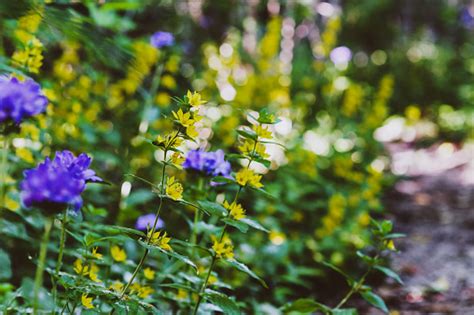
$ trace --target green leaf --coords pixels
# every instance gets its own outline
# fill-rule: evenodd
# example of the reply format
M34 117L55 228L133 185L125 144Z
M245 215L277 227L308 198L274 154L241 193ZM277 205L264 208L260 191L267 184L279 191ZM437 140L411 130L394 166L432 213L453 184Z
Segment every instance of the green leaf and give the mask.
M352 308L347 308L349 309L336 309L332 310L331 315L358 315L358 313L356 309Z
M374 268L380 271L386 275L387 276L392 278L398 282L399 283L403 285L403 282L397 273L390 269L385 267L379 266L375 266Z
M221 309L224 314L229 315L240 315L241 313L239 307L236 302L225 295L220 293L206 293L205 296L211 303L217 306Z
M198 293L198 290L195 289L190 286L177 283L167 283L165 284L160 284L159 287L169 288L180 289L190 292Z
M227 210L220 204L215 202L207 201L198 201L199 206L213 215L215 215L220 217L228 215L227 214Z
M147 243L141 240L139 240L139 244L144 247L150 250L156 250L168 256L176 259L192 267L197 271L197 266L186 256L180 254L172 250L171 251L165 250L158 246L154 246Z
M246 223L228 218L226 218L222 219L222 221L229 225L230 225L238 229L243 233L246 233L248 230L248 226Z
M222 176L217 176L212 178L212 181L217 183L230 184L235 183L235 181L233 179Z
M323 260L322 264L330 268L338 273L344 277L349 280L352 280L352 278L338 267L328 262L324 261Z
M0 250L0 280L7 280L11 278L12 274L11 265L11 261L9 256L6 252L1 249Z
M239 129L241 130L237 130L237 133L243 137L246 138L254 140L254 141L257 140L257 136L254 131Z
M283 307L282 311L286 314L293 312L296 312L304 314L310 314L318 310L320 310L324 312L330 312L331 310L330 308L326 306L311 299L306 298L302 298L290 303L288 303L284 306Z
M386 239L390 239L401 238L406 237L406 234L400 233L391 233L386 235L382 238Z
M241 222L242 222L255 229L265 232L269 233L270 231L268 230L259 223L247 217L240 220L238 221Z
M260 158L255 158L255 161L264 165L265 167L270 168L271 164L271 161L266 159Z
M367 292L362 292L360 293L363 298L368 302L374 306L380 309L386 313L388 313L389 312L387 307L385 303L381 297L371 291L365 291Z
M129 236L133 238L143 238L147 236L142 232L138 230L124 227L120 226L109 225L104 227L104 232L114 235L125 235Z
M392 222L388 220L384 220L381 224L381 228L383 233L386 234L390 232L391 232L392 228L393 228L393 224Z
M233 267L245 273L251 277L257 280L266 288L268 288L268 287L264 280L262 279L249 269L249 267L242 263L234 259L229 259L231 260L226 260L224 261Z

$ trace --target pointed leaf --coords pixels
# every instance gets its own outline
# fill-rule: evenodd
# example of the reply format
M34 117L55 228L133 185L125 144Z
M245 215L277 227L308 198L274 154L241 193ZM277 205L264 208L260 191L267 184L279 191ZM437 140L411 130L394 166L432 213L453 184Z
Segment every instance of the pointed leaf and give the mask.
M234 259L229 259L231 260L225 260L228 264L241 271L245 273L253 278L257 280L266 288L268 288L268 287L264 280L262 279L249 269L249 267L242 263Z
M221 309L224 314L235 315L240 315L241 313L239 307L236 302L225 295L220 293L206 293L205 296L211 303L217 306Z
M367 292L362 292L360 293L363 298L368 302L374 306L380 309L386 313L388 313L389 312L387 307L385 303L382 298L373 292L371 291L365 291Z
M220 217L228 215L227 214L227 210L220 204L215 202L207 201L198 201L199 206L213 215L215 215Z
M269 233L270 231L268 230L259 223L247 217L240 220L238 221L241 222L242 222L253 228L264 232Z
M230 225L238 229L243 233L247 233L249 224L248 226L246 223L239 221L228 218L225 218L221 220L229 225Z
M398 282L399 283L403 285L403 281L402 280L398 274L392 270L388 268L380 266L375 266L374 268L380 271L386 275L387 276L392 278Z

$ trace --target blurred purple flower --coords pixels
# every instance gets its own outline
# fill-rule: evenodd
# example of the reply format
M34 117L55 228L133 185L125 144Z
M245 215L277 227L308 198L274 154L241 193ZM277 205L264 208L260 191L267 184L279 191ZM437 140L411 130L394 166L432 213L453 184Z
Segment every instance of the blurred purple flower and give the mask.
M174 37L171 33L158 31L151 36L150 41L151 45L157 48L161 48L173 45L174 43Z
M81 154L77 159L70 151L65 151L61 152L57 152L53 161L48 157L35 168L24 171L24 179L20 185L21 191L21 198L26 207L36 206L51 210L48 208L61 208L66 205L72 206L74 210L78 211L82 205L81 193L85 190L87 181L102 181L99 177L95 176L95 172L88 168L91 162L91 158L85 154Z
M137 220L135 225L136 229L145 231L152 228L156 218L155 214L151 213L150 214L146 214L139 217ZM164 227L165 226L164 221L160 218L158 218L156 229L160 229Z
M42 112L46 109L48 101L41 91L40 85L30 78L23 82L13 77L9 78L5 76L0 76L0 123L9 120L13 121L17 125L24 119L31 116L36 115Z
M208 175L217 176L223 176L228 177L231 172L231 166L229 162L225 160L225 156L223 151L219 150L212 152L207 152L200 150L195 150L188 152L185 161L182 166L186 169L199 171L204 173Z
M336 65L341 64L347 64L351 59L352 55L351 51L348 47L342 46L341 46L334 48L330 53L330 58L332 62Z
M474 29L474 5L470 6L468 6L464 7L461 11L460 18L461 22L464 26L466 28L470 29Z

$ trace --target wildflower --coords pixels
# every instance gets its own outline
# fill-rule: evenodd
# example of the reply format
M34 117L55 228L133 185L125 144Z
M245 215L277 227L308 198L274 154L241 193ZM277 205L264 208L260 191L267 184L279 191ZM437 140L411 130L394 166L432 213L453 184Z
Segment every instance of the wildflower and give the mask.
M258 142L256 143L252 140L246 139L246 140L243 144L238 147L241 152L249 156L256 154L262 158L268 158L269 156L266 152L266 148L264 144Z
M150 241L150 244L157 246L163 249L164 250L171 251L172 249L170 245L169 246L169 241L172 239L169 237L167 237L167 233L165 231L161 236L161 231L154 232L150 231L149 231L147 236Z
M87 294L82 294L81 298L81 302L83 306L87 309L93 309L94 307L93 303L92 305L93 298L89 298Z
M30 78L21 83L16 77L8 78L4 76L0 76L0 123L10 120L17 124L28 117L39 114L45 111L48 101L41 91L40 85Z
M175 181L175 177L168 177L167 182L166 189L166 193L170 198L174 200L178 200L182 198L183 189L182 185L178 182Z
M161 48L169 46L172 46L174 43L174 37L171 33L167 32L158 31L151 36L150 40L150 44L156 48Z
M136 222L135 227L136 229L144 231L152 228L156 218L156 215L152 213L144 215L143 215L138 218ZM164 221L160 218L159 217L155 229L160 229L164 227Z
M186 127L186 134L191 138L195 138L199 135L197 131L195 126L193 125Z
M155 271L152 270L152 269L148 267L144 269L144 274L145 278L149 280L153 280L155 277Z
M92 249L91 256L96 259L101 260L103 256L102 254L98 253L97 254L98 247L96 247Z
M195 91L194 93L188 90L186 96L189 106L196 107L206 103L207 102L201 99L201 94Z
M26 47L22 50L18 51L15 51L12 57L12 61L16 66L23 67L32 73L39 73L39 70L42 65L43 56L42 55L43 45L35 36L31 35L30 40L26 43Z
M81 259L76 259L73 265L73 268L76 273L80 275L87 275L89 272L89 266L83 264Z
M172 111L172 113L175 118L182 126L187 127L192 126L194 123L194 121L191 116L191 112L188 112L184 113L181 108L180 110L179 108L178 112Z
M186 159L183 165L184 169L194 170L203 172L208 175L217 176L229 176L231 172L231 166L229 162L225 160L224 152L222 150L218 150L214 152L207 152L200 150L193 150L188 152Z
M137 295L141 298L146 298L150 296L154 291L150 286L142 286L138 289L138 293Z
M185 160L185 158L178 152L174 152L172 156L171 157L171 162L175 165L177 166L181 166Z
M118 246L114 245L115 246L112 246L110 251L113 259L117 262L122 262L126 260L127 256L125 251Z
M94 264L91 264L89 273L89 277L92 281L97 282L101 282L99 278L98 279L98 274L99 270L98 266Z
M221 258L232 259L234 256L233 249L233 245L230 239L226 237L221 241L218 241L217 238L213 237L213 244L212 249L213 249L215 253L217 258Z
M256 188L260 188L264 186L262 185L260 181L262 176L255 173L251 170L247 168L245 168L241 170L236 174L236 180L239 185L243 186L250 185Z
M177 299L180 300L185 300L189 298L188 292L186 290L182 289L178 289L176 296Z
M272 134L271 131L268 130L268 128L261 125L254 125L253 128L254 131L258 137L266 139L270 139L272 138Z
M110 289L116 292L121 292L123 290L124 286L124 284L122 282L118 281L114 281L112 285L110 285L109 289Z
M62 152L57 152L53 161L47 158L35 168L24 171L24 179L21 185L21 197L25 206L29 207L33 205L40 207L46 210L59 210L63 209L64 205L72 205L77 212L82 206L81 193L85 190L87 181L101 181L101 179L95 176L95 172L88 168L91 162L91 158L84 154L79 155L76 159L70 151L64 151Z
M229 209L229 215L236 220L240 220L244 218L245 218L245 211L241 205L235 202L232 202L232 204L229 204L225 199L223 205L228 211Z

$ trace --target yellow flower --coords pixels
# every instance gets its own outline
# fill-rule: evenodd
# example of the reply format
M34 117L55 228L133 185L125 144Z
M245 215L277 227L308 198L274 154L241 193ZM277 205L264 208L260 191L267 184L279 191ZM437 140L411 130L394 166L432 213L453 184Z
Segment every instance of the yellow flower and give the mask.
M207 102L203 100L202 101L200 93L196 92L192 93L188 90L186 95L188 103L190 106L195 107L199 106L205 103Z
M272 138L272 134L271 131L268 130L268 127L264 127L261 125L255 125L254 124L253 129L258 137L266 139L270 139Z
M116 281L108 288L116 292L121 292L123 289L124 288L124 284L119 281Z
M118 246L114 245L112 247L110 251L113 259L118 262L122 262L126 260L127 258L125 251Z
M186 290L182 289L178 289L176 296L177 299L180 300L184 300L188 299L188 292Z
M91 253L92 257L94 257L96 259L101 260L103 256L102 254L98 253L97 254L98 247L94 247L96 248L93 248Z
M236 220L240 220L244 218L245 218L245 211L241 205L234 202L231 204L229 204L225 199L223 205L229 212L230 216Z
M182 166L181 165L185 160L185 158L178 152L174 152L171 158L171 161L174 165L178 166Z
M155 232L151 235L152 231L149 231L147 236L150 240L150 244L157 246L165 250L170 251L172 250L171 245L170 247L169 242L171 239L170 237L167 237L167 233L165 231L161 236L161 231Z
M191 116L191 112L188 112L184 113L181 108L180 110L179 108L178 112L172 111L172 113L176 120L178 120L181 125L185 127L188 127L193 125L195 121L193 120Z
M77 274L82 275L87 275L89 272L89 266L83 264L81 259L76 259L73 266L74 266L74 270Z
M269 238L271 242L275 245L280 245L284 243L286 239L286 237L284 233L277 231L271 231L269 235Z
M141 298L146 298L150 296L154 291L150 286L141 286L138 290L138 296Z
M233 245L230 239L225 237L222 241L218 241L217 238L213 237L213 244L212 249L213 249L215 253L217 258L223 258L232 259L234 256L233 249Z
M155 271L154 271L150 268L148 267L144 269L144 274L145 278L149 280L153 280L155 276Z
M99 269L96 264L91 264L90 268L89 277L92 281L97 282L101 282L99 278L98 277L98 273Z
M94 307L93 303L92 305L93 298L90 298L86 295L88 294L82 294L81 298L81 302L83 306L87 309L93 309Z
M392 251L396 251L396 248L394 244L393 240L387 240L389 241L385 241L385 244L386 248Z
M161 83L163 87L165 87L169 89L175 89L176 87L176 82L173 76L169 75L164 75L161 79Z
M183 140L182 138L178 137L177 132L171 134L169 134L164 137L160 135L159 135L153 143L154 143L154 145L158 146L164 149L176 148L182 144Z
M189 137L194 138L198 136L198 133L195 127L196 126L188 126L186 129L186 133Z
M262 185L260 181L262 176L255 173L251 170L247 168L245 168L241 170L236 174L236 180L239 185L243 186L250 185L256 188L260 188L264 186Z
M167 182L166 189L166 193L170 198L174 200L178 200L182 198L183 189L182 185L178 182L175 181L175 177L168 177Z

